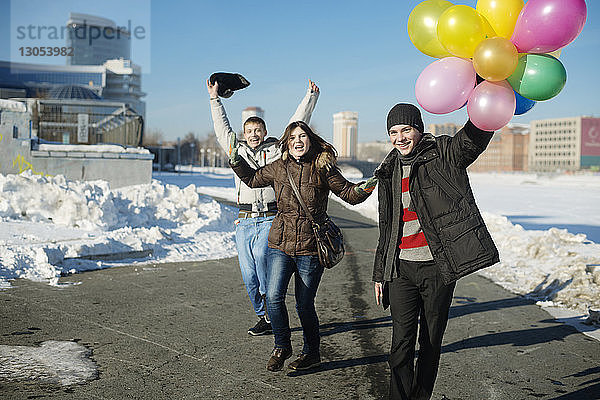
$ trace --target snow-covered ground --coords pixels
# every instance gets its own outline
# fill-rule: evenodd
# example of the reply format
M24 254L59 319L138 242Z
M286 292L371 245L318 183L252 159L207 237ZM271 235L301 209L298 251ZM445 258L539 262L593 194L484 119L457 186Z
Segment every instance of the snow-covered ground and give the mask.
M22 278L57 284L59 275L119 265L202 260L235 256L234 233L235 208L219 204L209 196L236 201L231 170L203 168L193 173L156 173L152 184L111 190L105 182L71 182L59 176L51 178L28 174L0 176L0 287L9 288L11 279ZM528 295L557 317L600 340L600 323L591 326L582 324L590 309L600 310L600 243L600 175L475 174L471 175L474 192L489 229L500 251L501 263L479 272L516 294ZM358 206L347 206L372 219L377 220L377 193Z

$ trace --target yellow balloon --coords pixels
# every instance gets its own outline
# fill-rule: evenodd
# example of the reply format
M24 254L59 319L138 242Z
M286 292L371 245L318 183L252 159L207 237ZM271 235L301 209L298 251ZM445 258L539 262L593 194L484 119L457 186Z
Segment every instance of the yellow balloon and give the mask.
M476 11L485 17L499 37L500 36L510 39L512 35L518 17L524 5L524 0L478 0L476 6Z
M508 39L503 37L494 37L482 41L476 48L473 57L473 65L478 75L489 81L500 81L509 77L514 71L518 63L518 53L516 48L512 42Z
M464 5L456 5L447 9L439 18L437 26L437 33L440 43L452 54L458 57L467 58L472 58L476 47L479 43L487 38L497 36L487 20L471 7Z
M410 13L407 26L410 39L416 48L425 54L437 58L443 58L451 55L440 43L437 36L437 23L440 15L447 9L453 6L451 2L444 0L425 0L416 6Z

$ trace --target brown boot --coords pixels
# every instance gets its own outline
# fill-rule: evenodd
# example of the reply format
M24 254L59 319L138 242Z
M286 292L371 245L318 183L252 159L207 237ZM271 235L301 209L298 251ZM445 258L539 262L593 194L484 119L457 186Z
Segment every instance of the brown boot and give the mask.
M274 348L271 356L267 364L267 370L274 372L282 369L286 359L290 358L292 354L292 350L289 348Z
M310 369L315 368L321 365L321 361L319 353L313 354L306 354L302 353L296 360L290 363L288 367L293 370L306 370Z

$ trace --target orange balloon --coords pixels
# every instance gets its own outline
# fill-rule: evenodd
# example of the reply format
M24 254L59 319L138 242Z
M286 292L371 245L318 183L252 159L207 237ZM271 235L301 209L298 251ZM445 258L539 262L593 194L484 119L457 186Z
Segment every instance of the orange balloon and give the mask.
M478 75L489 81L500 81L509 77L514 71L518 63L518 53L516 48L509 39L502 37L494 37L482 41L475 49L473 57L473 65Z

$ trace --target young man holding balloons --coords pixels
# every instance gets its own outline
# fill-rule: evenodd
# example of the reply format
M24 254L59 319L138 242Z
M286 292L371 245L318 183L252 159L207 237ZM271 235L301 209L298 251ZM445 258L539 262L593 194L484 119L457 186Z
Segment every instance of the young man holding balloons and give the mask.
M495 264L499 261L498 252L475 203L466 170L485 149L494 134L475 127L470 120L454 137L446 136L435 137L429 133L424 133L424 126L419 109L411 104L397 104L389 112L387 119L388 135L394 147L375 172L379 182L379 223L380 235L375 257L373 274L376 302L386 308L390 305L393 324L392 346L389 361L391 370L390 399L429 399L432 393L440 359L442 339L446 326L456 280L479 269ZM413 362L419 321L419 355L415 366Z
M428 65L419 76L415 85L415 96L422 108L434 114L446 114L466 106L470 121L453 137L425 134L419 109L411 104L398 104L391 109L387 118L388 134L394 147L375 173L379 183L379 241L375 257L373 277L376 301L390 307L393 323L392 347L389 362L391 370L390 398L395 399L425 400L431 397L438 369L442 342L456 280L499 261L498 252L475 203L466 170L486 148L494 131L506 125L514 115L526 112L538 101L545 101L557 95L565 85L567 72L555 53L573 41L583 29L587 16L586 0L496 0L478 0L475 8L442 0L424 0L413 9L408 20L408 34L416 48L437 60ZM414 366L415 348L419 324L419 356Z

